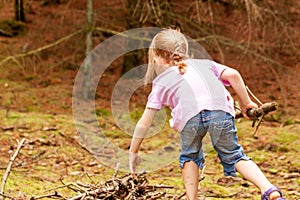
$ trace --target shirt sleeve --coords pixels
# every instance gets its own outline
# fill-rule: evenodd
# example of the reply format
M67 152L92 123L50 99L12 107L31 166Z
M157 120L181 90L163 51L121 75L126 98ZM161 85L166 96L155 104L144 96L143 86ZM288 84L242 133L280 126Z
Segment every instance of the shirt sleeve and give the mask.
M159 111L162 107L161 97L163 90L162 92L162 88L157 85L153 85L152 91L151 92L148 97L148 102L147 100L146 108L158 109Z
M224 71L225 70L229 68L229 67L226 66L215 62L213 60L211 68L214 73L218 78L218 79L222 81L222 82L225 86L230 86L230 85L229 81L223 80L221 78L221 76Z

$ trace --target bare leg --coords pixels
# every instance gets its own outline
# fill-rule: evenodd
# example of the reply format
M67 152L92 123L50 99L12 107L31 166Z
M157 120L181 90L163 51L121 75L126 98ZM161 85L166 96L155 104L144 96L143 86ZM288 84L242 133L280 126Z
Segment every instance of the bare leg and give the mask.
M197 165L192 161L185 163L183 168L182 171L183 178L186 191L187 197L189 200L196 200L198 199L197 195L198 191L199 173L199 169Z
M273 186L265 176L258 166L252 161L250 160L240 160L240 161L236 163L236 170L246 179L251 182L259 188L262 194L267 190ZM277 191L270 194L270 200L280 197L279 191L278 193Z

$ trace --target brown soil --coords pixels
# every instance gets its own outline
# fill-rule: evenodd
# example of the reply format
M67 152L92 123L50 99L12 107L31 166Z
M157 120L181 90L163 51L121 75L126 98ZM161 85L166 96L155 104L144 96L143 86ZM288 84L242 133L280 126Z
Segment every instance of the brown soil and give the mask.
M81 33L65 42L31 56L20 59L20 66L8 61L4 66L0 66L1 71L0 78L0 97L2 101L7 95L12 97L9 103L1 102L2 109L13 111L46 113L55 116L59 114L72 115L72 91L75 77L80 66L85 57L85 34ZM274 64L267 64L253 56L247 56L238 50L226 46L221 53L216 46L210 48L204 41L203 45L214 59L239 70L243 76L246 83L255 94L262 102L277 101L280 106L273 119L282 123L295 123L294 117L299 114L300 100L300 83L299 79L300 69L299 52L293 56L289 50L293 47L283 45L278 47L279 56L273 47L268 55L277 54L272 58L282 60L281 67ZM25 3L27 34L15 37L0 37L0 61L8 56L25 53L54 42L61 38L78 30L85 28L86 20L85 1L75 0L61 0L59 4L52 3L42 6L42 0L29 0ZM229 7L224 8L221 4L216 3L213 7L217 23L215 28L218 33L222 32L224 37L229 36L236 41L247 40L248 35L247 26L247 18ZM94 7L96 15L95 25L110 30L121 31L125 30L125 15L124 6L121 0L105 1L94 0ZM110 101L113 88L120 76L122 59L117 59L106 71L100 80L96 97L96 107L109 110L111 106ZM277 12L287 12L286 21L292 24L293 42L295 47L299 49L300 13L300 2L295 0L293 5L288 5ZM256 43L266 42L266 44L273 43L275 33L253 26L252 30L257 37L252 36ZM6 0L5 3L0 2L0 20L12 19L14 15L13 0ZM10 140L0 140L0 157L8 160L7 150L12 146L11 142L16 138L20 138L22 134L17 136L11 135ZM139 95L135 94L131 100L134 106L143 107L148 93L141 89ZM112 34L105 32L94 35L94 47ZM97 173L101 173L97 167L90 167L86 165L93 161L91 157L84 163L80 163L83 167L98 171ZM41 141L31 141L41 145L54 146L59 144L51 144L53 138L49 138L46 145ZM73 133L72 141L65 141L62 145L78 145ZM277 9L275 1L266 1L273 5ZM239 18L245 22L243 26L238 22ZM275 41L279 43L290 42L287 37L286 41ZM178 9L183 8L179 3ZM193 32L189 36L194 37ZM67 166L68 161L64 161Z

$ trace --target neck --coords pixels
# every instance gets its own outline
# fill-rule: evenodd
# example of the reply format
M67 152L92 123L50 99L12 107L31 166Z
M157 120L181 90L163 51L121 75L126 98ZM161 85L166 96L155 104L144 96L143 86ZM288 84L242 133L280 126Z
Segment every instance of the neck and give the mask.
M155 70L157 74L158 75L165 71L166 70L171 66L167 64L164 65L157 65L156 70Z

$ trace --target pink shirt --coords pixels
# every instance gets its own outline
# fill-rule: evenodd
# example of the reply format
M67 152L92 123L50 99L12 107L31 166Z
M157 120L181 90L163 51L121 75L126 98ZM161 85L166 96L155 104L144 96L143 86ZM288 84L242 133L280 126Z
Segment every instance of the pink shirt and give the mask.
M187 65L186 72L182 75L180 74L177 66L170 67L160 74L154 79L151 93L150 93L146 107L160 110L163 107L167 106L172 109L170 122L170 126L177 131L181 131L184 127L187 121L203 110L222 110L229 113L233 116L235 116L233 100L230 94L223 85L230 86L229 82L221 81L220 77L223 71L228 68L228 67L210 60L200 59L190 59L185 61Z

